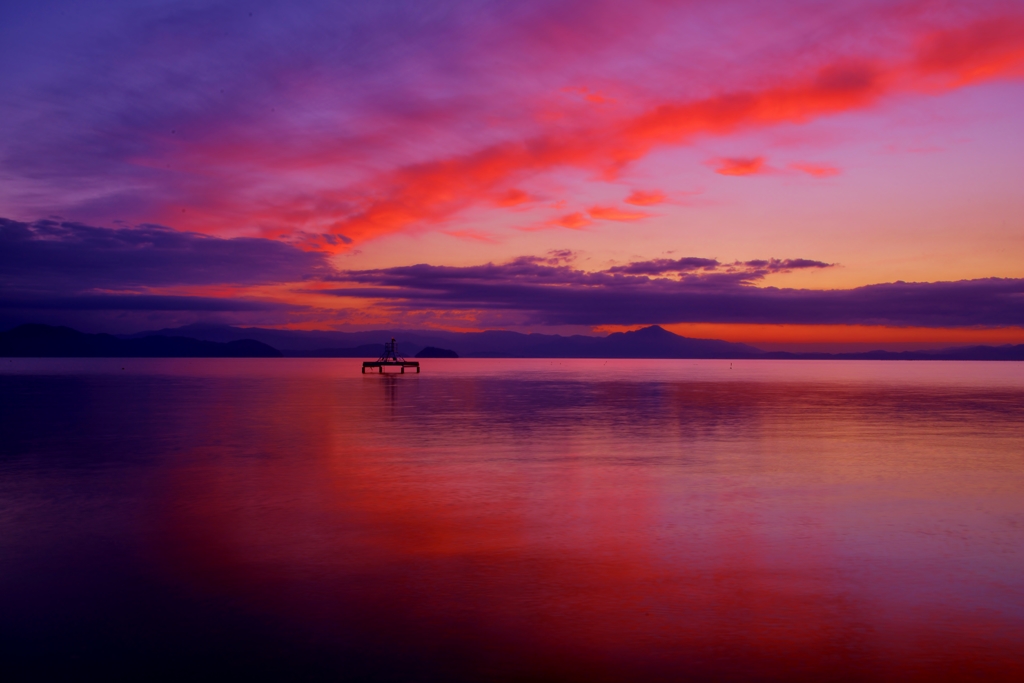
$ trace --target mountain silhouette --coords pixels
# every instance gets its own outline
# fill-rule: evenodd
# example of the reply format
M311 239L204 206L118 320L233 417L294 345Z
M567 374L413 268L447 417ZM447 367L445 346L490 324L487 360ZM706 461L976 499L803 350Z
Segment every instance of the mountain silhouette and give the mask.
M279 351L258 341L245 339L222 343L175 336L150 336L134 339L123 339L106 334L86 334L69 328L35 324L27 324L0 334L0 356L9 357L196 357L229 358L252 357L282 357Z

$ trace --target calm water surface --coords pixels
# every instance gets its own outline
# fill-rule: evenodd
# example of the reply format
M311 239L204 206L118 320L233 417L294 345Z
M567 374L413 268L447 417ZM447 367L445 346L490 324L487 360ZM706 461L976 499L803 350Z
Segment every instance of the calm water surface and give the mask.
M533 680L567 681L748 680L1024 680L1024 363L772 362L730 361L426 360L422 375L362 376L355 360L0 359L0 678L84 675L422 681Z

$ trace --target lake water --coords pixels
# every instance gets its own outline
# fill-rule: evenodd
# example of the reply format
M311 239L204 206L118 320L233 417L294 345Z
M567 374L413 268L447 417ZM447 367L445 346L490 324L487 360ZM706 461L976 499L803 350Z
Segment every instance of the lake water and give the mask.
M360 375L358 360L0 359L0 677L154 676L406 681L949 680L1024 680L1024 363L744 361L424 360L421 375Z

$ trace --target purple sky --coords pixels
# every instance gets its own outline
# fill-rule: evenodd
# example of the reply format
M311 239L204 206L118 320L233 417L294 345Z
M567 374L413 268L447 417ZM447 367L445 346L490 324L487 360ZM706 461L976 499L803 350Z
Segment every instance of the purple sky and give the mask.
M458 329L604 330L658 323L680 332L757 343L759 339L889 342L1024 341L1024 134L1024 2L526 2L369 3L39 2L4 8L0 41L0 326L32 321L74 325L89 331L124 331L203 321L313 329L422 325Z

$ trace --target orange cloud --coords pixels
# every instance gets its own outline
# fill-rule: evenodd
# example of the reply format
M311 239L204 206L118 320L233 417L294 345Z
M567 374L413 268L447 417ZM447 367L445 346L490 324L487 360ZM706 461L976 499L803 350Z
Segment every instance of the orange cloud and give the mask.
M712 163L718 167L714 171L722 175L737 176L741 176L752 175L762 173L767 170L764 157L759 156L748 158L724 158L712 160Z
M835 167L827 165L804 162L795 162L790 164L790 168L801 171L817 178L824 178L839 175L841 171Z
M497 244L501 242L495 236L478 230L470 229L465 229L461 230L449 230L441 231L445 234L462 239L477 241L489 244Z
M580 212L575 212L550 221L548 225L564 227L571 229L581 229L591 224L593 222Z
M647 206L656 205L662 203L666 200L666 196L663 192L655 190L656 191L646 192L637 190L633 192L625 200L626 203L638 206Z
M605 96L597 92L592 91L585 87L567 87L562 89L564 92L577 93L581 95L586 101L596 104L604 104L614 102L614 99Z
M589 208L588 212L591 217L595 219L616 221L623 222L629 222L643 219L651 215L647 213L638 211L624 211L614 207L606 207L597 206Z

